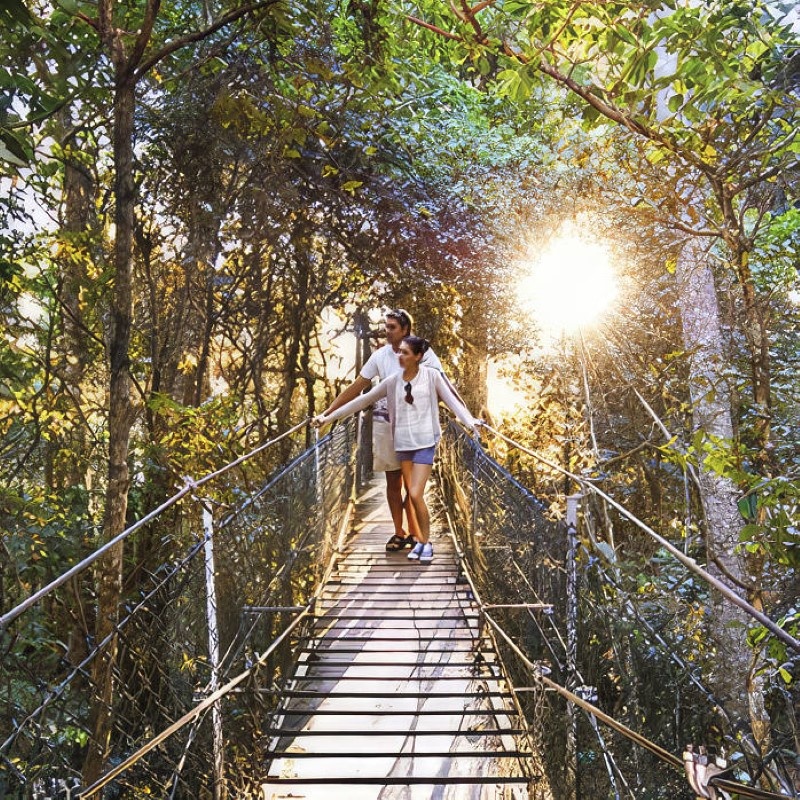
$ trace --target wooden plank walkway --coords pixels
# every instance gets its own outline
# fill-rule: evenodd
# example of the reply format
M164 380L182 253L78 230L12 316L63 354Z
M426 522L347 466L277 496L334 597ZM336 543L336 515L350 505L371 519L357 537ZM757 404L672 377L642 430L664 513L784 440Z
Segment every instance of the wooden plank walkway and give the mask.
M323 592L311 637L301 642L294 675L280 699L271 741L272 759L264 787L264 800L288 798L367 800L521 800L526 797L532 754L519 746L525 739L491 643L478 629L478 612L467 583L460 576L453 542L445 530L434 530L434 560L425 566L407 558L408 551L388 554L383 548L392 531L382 476L378 475L359 501L354 529Z

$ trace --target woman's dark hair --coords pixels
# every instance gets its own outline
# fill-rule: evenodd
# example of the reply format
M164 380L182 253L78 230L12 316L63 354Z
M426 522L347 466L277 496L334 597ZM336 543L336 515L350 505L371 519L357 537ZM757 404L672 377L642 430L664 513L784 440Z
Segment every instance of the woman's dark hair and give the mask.
M407 344L415 355L424 354L430 348L430 344L426 339L414 335L404 336L402 341Z

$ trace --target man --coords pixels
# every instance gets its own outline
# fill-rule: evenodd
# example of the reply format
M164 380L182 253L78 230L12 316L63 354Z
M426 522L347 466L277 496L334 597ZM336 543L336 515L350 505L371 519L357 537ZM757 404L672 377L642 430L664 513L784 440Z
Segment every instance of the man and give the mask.
M395 551L414 546L419 527L411 504L406 501L405 506L408 519L408 535L403 528L403 513L404 503L402 493L403 485L401 467L396 457L386 398L377 401L373 409L373 470L384 471L386 476L386 495L395 532L386 544L386 550ZM382 380L395 372L403 371L398 358L398 350L404 336L411 335L413 323L411 315L403 309L386 312L384 324L387 342L373 353L364 365L355 381L341 392L323 413L328 414L356 397L371 386L374 378ZM444 374L441 363L432 350L428 349L420 363Z

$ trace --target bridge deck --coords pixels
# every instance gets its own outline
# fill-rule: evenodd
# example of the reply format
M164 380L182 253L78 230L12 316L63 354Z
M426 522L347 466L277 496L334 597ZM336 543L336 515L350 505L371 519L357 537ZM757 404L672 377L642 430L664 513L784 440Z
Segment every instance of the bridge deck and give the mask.
M387 553L383 547L392 530L385 499L383 477L379 476L360 499L354 529L323 592L311 637L301 643L294 676L281 698L276 728L271 729L273 758L264 788L264 800L284 798L405 799L478 800L527 797L530 752L520 749L521 735L514 706L491 643L478 629L478 612L467 583L460 578L454 543L444 530L434 530L435 559L427 566L408 560L407 552Z

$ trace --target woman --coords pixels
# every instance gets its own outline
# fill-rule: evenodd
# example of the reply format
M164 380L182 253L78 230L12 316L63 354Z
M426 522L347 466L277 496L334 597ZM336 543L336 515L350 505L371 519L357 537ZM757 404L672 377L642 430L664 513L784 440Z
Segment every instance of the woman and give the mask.
M437 401L441 399L468 428L474 431L480 420L475 419L455 395L439 371L419 365L430 344L425 339L415 336L405 336L399 346L398 357L403 371L389 376L371 390L328 414L316 417L312 423L318 427L350 415L367 407L380 398L386 397L396 450L407 492L416 514L419 527L419 541L408 555L408 559L429 562L433 560L433 549L430 540L430 516L424 500L424 489L431 474L435 449L441 434Z

